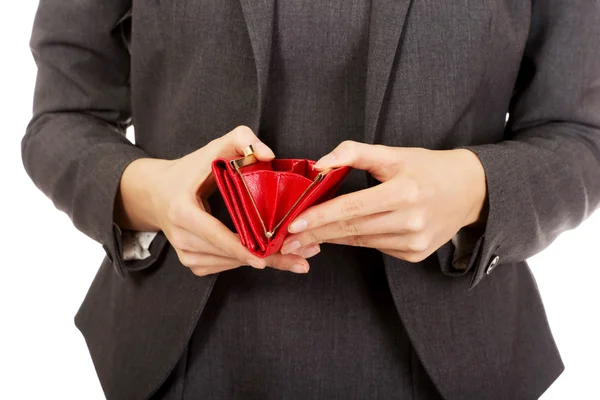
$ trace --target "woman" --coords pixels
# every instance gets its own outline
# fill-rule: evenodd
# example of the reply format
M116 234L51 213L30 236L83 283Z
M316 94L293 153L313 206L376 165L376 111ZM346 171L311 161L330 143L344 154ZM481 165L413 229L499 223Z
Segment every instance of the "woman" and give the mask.
M359 0L315 2L263 0L99 1L74 2L41 0L31 43L38 67L34 114L23 142L23 163L35 183L72 219L76 227L103 245L107 255L75 320L85 338L108 399L282 398L531 399L539 397L563 370L534 281L524 260L546 247L560 233L581 223L600 204L600 3L587 1L565 2ZM280 252L263 260L250 254L232 231L227 211L211 184L210 166L215 157L237 158L247 145L254 145L258 159L287 158L319 159L318 168L353 167L337 198L307 210L289 226L290 234ZM124 129L135 125L135 146L125 139Z

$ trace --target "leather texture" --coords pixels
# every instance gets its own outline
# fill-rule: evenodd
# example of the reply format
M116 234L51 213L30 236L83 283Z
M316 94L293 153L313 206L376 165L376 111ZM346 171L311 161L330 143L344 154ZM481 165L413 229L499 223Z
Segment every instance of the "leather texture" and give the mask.
M214 177L242 244L251 252L260 257L266 257L279 251L288 234L287 227L297 216L309 207L331 199L351 169L345 167L335 169L324 175L323 179L310 187L319 172L314 167L315 161L303 159L277 159L266 162L258 162L239 169L246 182L247 189L238 173L228 160L220 158L213 162L212 167ZM261 220L268 232L275 231L271 238L267 238ZM253 204L253 199L256 205L256 210Z

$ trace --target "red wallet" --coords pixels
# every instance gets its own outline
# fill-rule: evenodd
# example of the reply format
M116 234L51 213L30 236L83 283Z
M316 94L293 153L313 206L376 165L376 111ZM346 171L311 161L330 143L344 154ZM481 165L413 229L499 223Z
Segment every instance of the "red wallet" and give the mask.
M265 257L279 251L288 234L287 227L298 215L309 207L325 201L333 197L335 193L350 170L347 166L320 172L314 169L314 161L303 159L276 159L266 162L259 161L253 154L253 150L250 145L244 152L243 158L233 160L217 159L211 164L216 183L227 207L242 244L248 248L250 252L260 257Z

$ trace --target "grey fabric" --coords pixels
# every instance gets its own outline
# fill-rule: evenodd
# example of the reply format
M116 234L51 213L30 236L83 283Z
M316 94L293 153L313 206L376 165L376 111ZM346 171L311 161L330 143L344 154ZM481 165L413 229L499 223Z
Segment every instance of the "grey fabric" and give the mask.
M373 0L368 44L363 141L394 146L419 146L434 149L469 148L479 156L485 168L489 194L489 218L464 271L454 270L452 243L442 246L435 255L415 265L383 255L385 271L393 301L416 354L444 399L531 399L539 397L563 370L533 278L524 260L550 244L557 235L583 221L600 204L600 105L599 70L600 4L596 1L564 1L528 2L479 0L447 1ZM163 234L153 244L156 257L133 265L120 258L120 234L112 223L113 202L121 172L130 160L146 156L174 159L188 153L243 123L261 134L261 122L267 104L273 35L274 0L99 1L72 2L41 0L30 43L39 69L32 120L23 141L23 162L34 183L72 218L76 227L105 246L108 253L75 319L84 335L108 399L146 399L165 380L183 354L217 277L195 277L179 263ZM136 128L136 146L127 143L122 134L131 117ZM226 221L228 215L217 196L211 199L216 216ZM498 255L501 263L489 274L488 264ZM512 118L505 127L507 110ZM131 20L124 18L132 6Z
M421 398L419 392L437 393L428 379L413 389L413 352L390 295L380 253L363 249L343 249L324 246L322 254L311 260L311 273L305 276L244 268L220 274L188 347L171 376L152 399L228 399L307 399L340 398L348 399L387 398L408 399ZM261 123L261 138L283 157L318 158L324 149L332 148L345 139L360 140L363 134L367 49L370 1L331 0L314 3L279 1L275 10L268 92ZM365 187L361 174L354 174L344 182L340 192L349 192ZM309 56L316 53L325 55L317 62Z
M374 398L391 399L436 400L441 398L403 332L399 330L388 331L388 337L401 346L389 346L390 353L400 349L404 359L393 366L397 381L383 384L377 370L358 364L363 360L357 357L348 360L347 364L329 370L336 376L329 375L324 370L331 362L332 350L327 351L320 355L313 351L314 360L311 360L297 350L296 343L300 336L291 331L293 338L285 339L284 342L294 341L289 350L283 350L276 345L264 352L247 345L246 338L231 331L223 331L220 337L224 338L230 336L228 343L238 341L244 353L239 355L238 367L231 364L234 357L219 357L210 359L198 357L199 351L211 349L205 339L212 334L199 330L188 346L171 374L158 391L151 396L151 400L216 399L325 399L333 398L356 399ZM228 290L219 290L219 285L223 286L231 283L231 278L225 281L219 280L203 313L200 326L208 324L212 327L221 314L222 303L228 300L223 296ZM279 359L284 355L294 366L291 376L282 377L282 370L274 370L267 367L262 371L255 371L252 376L245 371L258 365L266 367L265 359ZM202 380L206 382L224 368L238 368L230 372L235 375L225 386L219 377L214 385L203 387ZM368 389L367 394L352 389L361 385ZM333 379L345 376L342 385L336 385ZM275 333L278 337L289 329L280 329ZM248 324L251 328L259 325L254 320ZM321 340L323 331L316 335L317 342ZM224 347L222 343L216 341L211 345ZM305 374L310 371L312 376L307 381ZM302 364L308 361L314 361L311 365ZM230 350L229 354L238 356L234 351ZM279 375L279 379L273 379L273 374ZM265 376L272 377L265 383ZM248 360L247 354L255 355ZM321 371L321 376L313 374ZM390 340L383 340L389 345ZM277 338L270 339L275 343ZM384 292L384 296L390 296ZM339 350L339 346L333 348Z
M312 274L296 277L269 270L263 275L248 267L220 275L190 343L183 399L297 399L361 399L370 398L393 399L413 399L413 388L410 343L397 315L387 285L379 255L364 251L342 252L330 245L312 264ZM436 391L426 379L426 384L414 388L418 391Z
M362 140L364 129L364 110L370 11L370 0L330 0L318 2L284 1L276 1L267 96L260 126L260 135L275 151L278 157L288 157L317 159L344 140ZM313 54L321 54L316 59Z
M373 250L324 246L322 254L311 260L311 273L303 277L274 270L261 271L243 268L220 274L189 345L183 385L182 399L254 398L259 399L384 398L413 399L413 386L410 343L398 317L386 280L381 254ZM345 139L361 140L363 133L367 49L370 9L370 1L329 0L324 2L300 2L278 1L275 10L268 92L261 122L261 137L279 156L316 158ZM362 174L353 174L344 183L340 192L349 192L363 188L365 184ZM175 393L182 378L172 377ZM432 384L427 382L423 389L435 392ZM311 54L324 54L321 59L315 61Z

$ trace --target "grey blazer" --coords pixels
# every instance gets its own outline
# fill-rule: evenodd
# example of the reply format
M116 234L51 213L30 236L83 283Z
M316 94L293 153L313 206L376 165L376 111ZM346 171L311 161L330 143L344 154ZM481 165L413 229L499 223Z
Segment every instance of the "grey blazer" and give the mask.
M385 268L394 302L419 357L441 394L448 399L533 399L541 395L563 370L535 283L525 260L550 244L561 232L577 226L600 204L600 2L596 0L552 0L532 2L511 0L373 0L370 28L364 142L396 146L415 146L437 149L467 147L478 155L486 171L489 199L489 218L462 265L453 264L454 246L449 242L418 266L385 256ZM150 259L125 262L121 255L121 232L113 222L113 204L122 170L139 157L178 158L243 123L259 133L269 69L274 0L93 0L83 1L41 0L30 43L39 69L35 94L34 115L21 145L25 168L37 186L71 217L76 227L103 245L107 254L74 321L84 335L102 385L109 399L144 399L159 386L173 368L188 341L217 276L196 277L182 266L162 233L153 241ZM135 124L136 146L125 140L124 129ZM48 263L60 269L60 259ZM219 218L227 214L217 207Z

